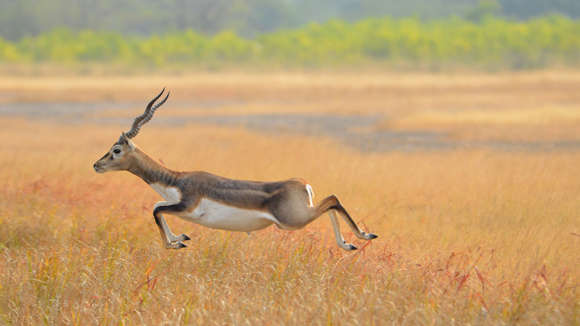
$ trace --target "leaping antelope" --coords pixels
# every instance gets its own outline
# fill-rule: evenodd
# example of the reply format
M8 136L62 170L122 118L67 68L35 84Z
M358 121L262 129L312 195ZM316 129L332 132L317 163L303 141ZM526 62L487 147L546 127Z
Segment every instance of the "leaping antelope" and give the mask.
M355 250L356 246L345 242L340 231L336 213L340 214L358 238L368 240L378 238L375 234L363 232L353 220L335 195L330 195L314 206L312 187L303 180L296 178L284 181L272 182L243 181L229 179L201 171L189 172L179 172L171 170L158 163L143 152L131 141L139 132L141 127L152 119L154 112L169 98L169 92L159 103L154 103L164 94L165 88L148 103L144 113L135 119L130 130L123 133L106 154L93 165L96 172L118 171L126 170L141 178L166 200L156 204L153 211L153 216L161 234L162 240L167 248L178 249L186 247L183 242L190 239L186 234L176 236L169 228L162 214L175 215L189 221L217 229L248 232L262 229L274 224L281 229L294 230L302 228L328 211L338 246L346 250Z

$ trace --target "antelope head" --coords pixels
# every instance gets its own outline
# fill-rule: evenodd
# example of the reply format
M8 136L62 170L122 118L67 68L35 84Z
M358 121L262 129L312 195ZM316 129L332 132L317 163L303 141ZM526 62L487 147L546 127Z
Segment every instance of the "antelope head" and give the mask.
M94 163L93 167L97 173L104 173L109 171L128 170L134 157L136 147L131 140L133 138L139 133L141 127L152 119L155 110L165 103L169 96L170 92L169 91L162 100L156 104L155 103L162 95L165 91L165 87L158 95L149 102L143 114L135 118L131 128L128 132L122 132L119 138L104 156Z

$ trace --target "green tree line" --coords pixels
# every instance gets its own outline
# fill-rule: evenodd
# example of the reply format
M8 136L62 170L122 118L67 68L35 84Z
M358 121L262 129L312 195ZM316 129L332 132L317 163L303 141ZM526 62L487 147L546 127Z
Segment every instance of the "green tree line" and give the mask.
M301 28L284 30L263 34L253 38L242 37L231 31L225 31L209 36L190 30L173 32L150 36L128 36L113 32L99 32L87 30L77 32L67 29L57 29L32 37L26 37L16 41L10 41L0 38L0 63L112 63L124 65L163 66L175 64L194 67L237 66L329 67L368 64L434 68L450 66L464 66L486 68L521 68L544 67L554 65L577 66L580 61L580 21L554 15L523 21L512 21L482 13L476 21L456 17L441 20L425 21L413 17L397 19L389 18L370 18L351 23L340 20L332 20L322 24L312 23Z
M325 22L332 19L339 19L352 22L367 18L389 16L395 18L414 16L425 20L440 19L452 16L468 17L473 8L492 5L496 6L495 15L517 20L524 20L550 14L559 14L575 19L580 18L580 0L375 0L182 0L0 0L0 37L14 41L26 36L35 36L58 27L65 27L75 31L89 30L114 31L126 35L137 35L146 36L180 30L192 29L205 34L214 34L224 30L233 30L240 35L249 37L286 28L296 28L312 22Z

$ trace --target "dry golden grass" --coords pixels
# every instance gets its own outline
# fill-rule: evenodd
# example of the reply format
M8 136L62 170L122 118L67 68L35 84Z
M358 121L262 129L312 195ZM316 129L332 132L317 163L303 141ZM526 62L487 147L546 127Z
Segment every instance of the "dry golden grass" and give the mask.
M526 108L530 106L538 107L545 104L576 105L580 99L580 72L552 71L486 74L429 74L339 73L335 74L281 73L202 73L177 76L173 75L97 76L0 76L0 102L23 101L89 101L132 100L141 102L164 85L173 91L172 101L215 99L226 100L267 101L269 110L285 107L272 103L271 99L280 100L294 104L300 103L285 110L318 111L340 113L388 113L420 109L446 108L453 109L480 108Z
M72 75L8 76L0 77L0 102L6 105L17 102L92 102L111 103L110 109L95 113L95 117L129 117L142 109L141 104L164 85L172 90L172 107L164 108L165 117L178 117L200 115L284 113L356 115L370 115L377 118L376 130L398 131L403 130L436 131L461 140L547 141L580 140L580 128L576 128L580 114L580 71L537 71L533 72L510 72L494 74L477 74L359 73L235 73L203 73L178 75L78 76ZM114 102L136 103L134 110L116 110Z
M243 129L211 127L192 124L175 128L149 124L135 140L146 152L175 169L208 171L233 178L271 180L300 176L312 183L318 199L334 192L365 229L381 236L370 243L358 241L344 225L343 234L362 249L348 253L336 247L328 217L322 217L302 230L291 232L270 228L250 235L213 230L169 217L168 222L175 233L185 232L193 239L183 251L164 250L150 210L159 197L144 183L128 173L95 174L91 166L118 137L120 127L30 120L0 117L0 185L0 324L142 325L309 324L320 325L449 324L578 324L580 320L579 280L580 210L580 151L527 151L459 150L416 152L363 153L329 139L254 133ZM228 87L219 77L182 77L114 78L108 85L104 79L47 78L43 80L0 80L0 89L5 101L60 101L69 93L78 101L107 99L144 101L159 84L171 86L177 100L197 95L246 99L245 106L219 106L220 112L266 111L270 102L279 112L332 112L366 114L384 113L397 118L387 128L462 130L460 126L484 126L505 130L532 125L554 129L577 125L577 113L563 109L577 104L580 96L572 90L579 78L573 74L540 73L504 76L478 76L454 77L418 76L401 78L409 91L393 101L388 77L378 78L378 90L373 90L370 77L359 77L366 86L348 93L352 80L329 76L312 76L312 81L295 78L294 86L277 88L264 82L277 76L240 77ZM537 95L536 106L520 106L538 116L530 121L516 106L518 92L532 96L544 79L551 86L546 93ZM544 105L557 108L555 118L546 123ZM167 106L162 114L180 116L187 111ZM454 115L446 113L450 103L466 110ZM106 113L102 115L128 116L142 109ZM174 90L172 83L195 78L182 89ZM430 89L442 81L448 95ZM505 78L515 81L510 86L516 96L503 88ZM269 99L293 98L294 105ZM531 133L517 136L529 140L540 136ZM485 105L499 111L499 115L490 114ZM177 95L190 89L197 94ZM577 136L569 133L552 139ZM401 90L393 80L395 94ZM478 104L467 104L470 97Z
M455 152L362 154L325 140L280 136L265 137L242 130L220 129L192 125L178 129L149 127L137 140L147 152L178 169L201 169L232 177L252 179L278 179L296 175L306 177L314 186L319 197L335 192L361 224L381 237L367 245L356 241L344 227L344 233L363 249L353 253L342 252L334 243L328 218L323 217L302 231L288 232L272 228L247 236L241 233L215 231L169 218L174 232L187 232L192 237L189 248L179 251L163 250L150 210L157 197L143 182L126 173L95 174L90 166L119 134L118 128L95 126L70 126L3 119L0 134L1 197L0 210L0 318L4 324L292 324L441 324L462 323L491 324L573 324L578 322L578 212L580 208L579 153L539 153Z

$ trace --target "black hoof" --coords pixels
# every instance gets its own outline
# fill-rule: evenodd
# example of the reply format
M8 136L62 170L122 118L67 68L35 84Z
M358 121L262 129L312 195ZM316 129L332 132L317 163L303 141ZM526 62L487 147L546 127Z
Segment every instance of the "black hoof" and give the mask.
M181 249L187 247L186 245L180 242L174 243L176 242L174 242L169 244L165 247L168 249Z
M369 240L372 240L378 238L378 235L370 233L368 235Z
M357 250L357 247L351 244L350 243L347 250Z
M191 238L185 234L182 234L181 236L183 239L183 241L191 240Z

